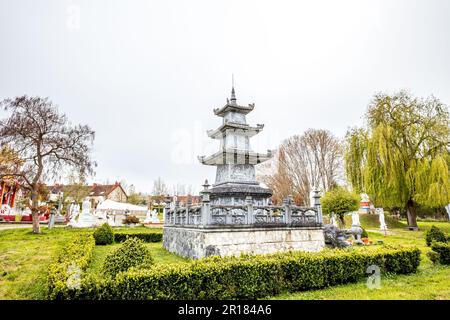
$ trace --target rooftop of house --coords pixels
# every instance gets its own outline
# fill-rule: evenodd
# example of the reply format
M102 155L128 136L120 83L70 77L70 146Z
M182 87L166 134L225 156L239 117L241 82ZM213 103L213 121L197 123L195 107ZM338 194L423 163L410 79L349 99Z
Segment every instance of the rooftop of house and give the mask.
M108 185L94 183L93 185L85 186L79 186L82 188L86 188L89 192L89 196L95 197L102 196L107 196L118 187L122 189L125 194L126 194L119 182L115 182L114 184L106 184ZM54 184L56 185L48 186L48 188L50 193L52 194L56 194L62 192L67 192L70 188L74 186L75 185L73 185Z

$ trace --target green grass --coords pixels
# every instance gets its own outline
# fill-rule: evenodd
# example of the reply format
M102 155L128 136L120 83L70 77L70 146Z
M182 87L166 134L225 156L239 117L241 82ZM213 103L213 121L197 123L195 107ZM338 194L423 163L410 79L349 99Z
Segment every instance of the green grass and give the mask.
M56 228L52 229L42 228L42 233L38 235L32 234L31 227L26 229L11 229L0 231L0 299L44 299L46 294L46 275L48 266L65 243L69 241L77 232L87 232L84 230L66 230L62 228Z
M379 223L379 216L374 214L360 214L360 222L362 226L366 229L378 229L380 224ZM406 228L407 226L408 225L403 222L396 219L395 219L388 215L385 215L385 221L388 226L388 228ZM352 219L351 216L345 216L345 222L347 227L350 227L352 223Z
M450 267L440 266L433 266L429 264L419 266L418 272L411 275L381 276L381 285L379 289L369 289L365 281L360 281L357 283L338 286L325 289L302 292L291 294L283 294L279 296L273 297L273 299L303 300L370 300L374 299L389 300L399 300L410 299L414 300L439 299L447 300L450 299Z
M450 233L450 222L417 222L421 231L410 231L402 229L390 229L387 236L379 232L369 232L369 239L376 243L377 240L381 240L386 244L418 247L421 251L421 263L416 274L408 275L381 275L381 288L377 289L369 289L366 283L367 279L363 279L356 283L343 285L324 289L294 293L286 293L272 298L275 299L311 300L334 299L354 299L358 300L375 299L416 299L450 299L450 266L435 265L426 257L426 252L431 249L425 245L424 235L425 231L430 229L433 224L440 228L446 233ZM356 250L370 250L378 245L373 246L361 247L354 248ZM363 223L361 218L362 225L368 229Z
M45 299L46 295L46 284L47 270L49 265L55 258L60 249L78 233L87 232L92 232L93 229L72 229L60 227L51 229L42 226L42 233L37 235L33 234L30 227L28 228L10 229L0 230L0 300L5 299ZM163 250L161 243L153 243L148 245L150 246L156 263L163 263L183 261L184 259ZM162 232L162 228L157 228L137 227L131 228L123 227L113 229L122 232L130 233L143 232ZM111 246L105 247L97 246L94 253L93 268L97 268L96 264L100 264L102 260Z

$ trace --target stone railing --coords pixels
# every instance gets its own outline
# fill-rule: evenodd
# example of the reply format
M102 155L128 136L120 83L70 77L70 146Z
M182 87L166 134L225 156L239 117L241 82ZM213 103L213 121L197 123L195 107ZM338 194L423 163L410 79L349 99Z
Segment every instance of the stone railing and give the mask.
M283 205L254 205L251 197L246 197L246 204L242 205L225 205L211 204L209 200L209 194L202 193L202 200L200 205L192 205L188 202L186 205L181 207L177 202L173 203L167 203L164 212L164 217L165 225L170 226L200 227L218 227L222 226L229 227L244 227L248 226L257 227L284 226L307 227L322 227L322 215L320 201L320 197L317 192L314 198L314 207L301 207L293 204L292 198L288 198L283 201Z

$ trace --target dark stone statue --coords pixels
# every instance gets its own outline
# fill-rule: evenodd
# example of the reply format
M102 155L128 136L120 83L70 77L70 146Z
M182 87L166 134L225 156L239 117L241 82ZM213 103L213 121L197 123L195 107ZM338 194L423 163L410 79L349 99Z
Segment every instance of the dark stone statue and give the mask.
M324 230L325 244L330 245L334 248L344 248L350 246L350 244L346 241L348 236L346 230L342 230L331 224L328 224L324 225Z

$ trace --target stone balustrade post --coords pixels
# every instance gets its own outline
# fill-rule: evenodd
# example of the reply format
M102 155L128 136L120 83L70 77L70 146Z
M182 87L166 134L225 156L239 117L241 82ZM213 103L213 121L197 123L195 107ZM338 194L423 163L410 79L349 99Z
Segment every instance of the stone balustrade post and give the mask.
M209 189L209 187L208 180L205 180L205 182L203 186L204 188L201 192L201 218L202 226L210 225L211 217L210 199L210 195L211 191Z
M186 223L187 225L191 224L191 220L190 209L192 205L192 199L190 195L187 197L186 208L185 214L186 216Z
M317 211L317 223L321 225L323 224L323 220L322 211L320 200L320 193L317 187L315 187L313 191L313 205Z
M178 213L179 204L178 200L175 200L174 203L174 214L173 212L174 218L173 218L174 220L174 225L175 225L179 224Z
M170 225L171 223L171 216L170 218L168 212L170 209L170 203L169 201L165 201L165 205L163 211L164 225Z
M292 200L292 196L289 195L288 197L283 200L283 202L285 213L284 220L285 224L289 224L288 225L292 223L292 214L291 205L293 201Z
M247 208L247 224L251 225L255 223L254 212L253 204L253 200L251 196L247 196L245 200Z

